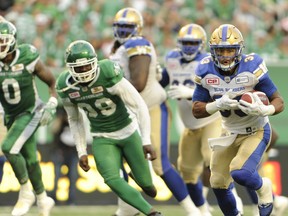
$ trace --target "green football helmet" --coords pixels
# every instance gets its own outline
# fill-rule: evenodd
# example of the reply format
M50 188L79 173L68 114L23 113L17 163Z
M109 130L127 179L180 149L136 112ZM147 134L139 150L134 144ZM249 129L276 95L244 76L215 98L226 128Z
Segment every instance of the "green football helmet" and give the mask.
M69 71L75 81L81 83L86 83L92 81L96 76L98 69L98 62L97 55L94 48L89 42L82 40L76 40L70 44L66 50L66 65L69 69Z
M15 50L16 46L16 41L17 31L15 26L10 22L3 20L0 23L0 59L4 59L7 55Z

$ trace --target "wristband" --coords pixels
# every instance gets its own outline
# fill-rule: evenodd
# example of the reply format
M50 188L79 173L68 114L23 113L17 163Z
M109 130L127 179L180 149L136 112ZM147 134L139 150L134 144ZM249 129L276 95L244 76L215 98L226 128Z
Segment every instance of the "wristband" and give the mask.
M274 114L275 112L275 107L272 105L268 105L267 109L268 107L267 111L267 115L270 116Z
M218 111L218 107L217 106L216 101L209 103L206 104L206 109L207 113L209 113L211 115L217 112Z

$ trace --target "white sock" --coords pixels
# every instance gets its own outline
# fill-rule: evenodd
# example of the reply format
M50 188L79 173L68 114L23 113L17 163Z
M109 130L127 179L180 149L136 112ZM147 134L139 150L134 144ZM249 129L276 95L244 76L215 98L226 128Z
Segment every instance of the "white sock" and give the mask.
M257 190L256 191L258 198L258 204L262 204L271 203L273 202L273 200L272 185L271 180L265 177L263 177L262 180L263 180L263 184L261 188Z
M200 211L199 210L195 205L191 199L189 195L179 203L181 207L182 206L186 212L186 213L190 214L188 213L192 213L196 211Z
M31 191L31 189L29 185L28 181L25 183L20 185L20 190L25 191Z
M36 195L37 199L37 200L41 200L46 198L47 196L47 195L46 191L44 191L41 193Z
M202 192L203 196L205 199L206 200L208 195L209 189L209 187L203 186Z
M235 187L232 189L232 192L236 199L237 196L238 198L238 194Z
M239 210L242 215L244 212L243 204L242 200L238 195L236 188L234 187L232 190L232 192L235 198L236 202L237 209Z
M125 202L120 198L118 196L118 209L116 211L116 215L133 215L139 212L139 210Z
M202 214L203 215L210 215L210 213L209 208L207 203L206 201L203 205L199 206L198 207L198 208Z

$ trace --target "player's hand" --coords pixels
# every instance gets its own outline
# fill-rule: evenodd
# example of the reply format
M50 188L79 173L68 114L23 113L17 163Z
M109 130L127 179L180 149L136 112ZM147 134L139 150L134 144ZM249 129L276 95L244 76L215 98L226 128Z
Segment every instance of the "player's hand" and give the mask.
M86 155L82 155L79 160L79 164L82 169L86 172L90 170L90 167L88 161L88 156Z
M44 107L43 110L44 108L43 114L40 121L40 125L42 126L50 124L54 117L56 112L56 110L58 103L57 98L53 97L50 97L47 103Z
M231 99L235 96L232 92L232 90L230 90L226 92L221 98L217 99L216 100L216 105L219 110L229 110L238 109L239 102L237 100L233 99Z
M144 145L143 147L143 151L146 159L149 159L151 161L155 160L157 158L156 153L152 145L151 144L149 145Z
M266 116L273 115L275 111L275 107L272 105L264 105L260 98L257 95L253 94L252 95L255 102L251 104L243 100L239 100L239 103L238 108L243 112L248 115L257 116Z
M168 91L167 90L168 96L172 99L192 99L193 93L194 93L194 89L190 88L181 84L179 85L171 85Z

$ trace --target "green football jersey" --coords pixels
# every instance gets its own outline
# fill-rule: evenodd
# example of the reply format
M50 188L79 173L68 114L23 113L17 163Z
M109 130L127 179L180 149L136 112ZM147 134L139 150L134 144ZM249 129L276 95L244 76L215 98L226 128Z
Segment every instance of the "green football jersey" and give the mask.
M85 111L90 123L91 132L99 133L102 132L113 132L121 129L130 124L132 120L129 116L129 112L120 96L109 93L109 88L118 83L123 77L123 72L119 65L109 60L105 59L98 62L98 73L93 81L88 85L76 84L68 70L61 73L56 82L56 88L59 96L62 100L64 106L72 103L83 109Z
M35 77L33 74L36 64L39 59L39 54L35 47L31 45L27 44L22 44L17 47L15 59L14 59L9 66L0 61L0 82L1 86L0 91L0 101L4 109L6 117L9 118L12 116L16 116L26 111L30 112L34 109L36 104L36 100L39 98L38 93L36 88Z

